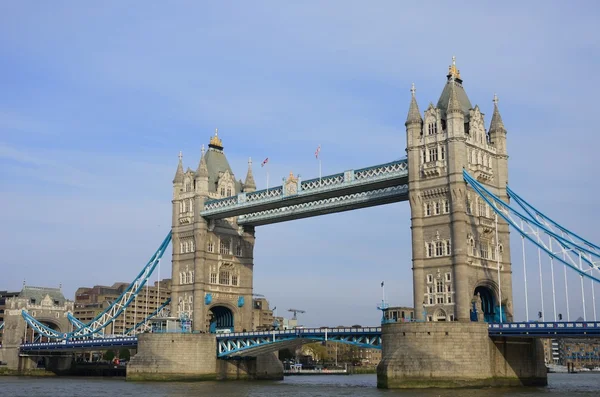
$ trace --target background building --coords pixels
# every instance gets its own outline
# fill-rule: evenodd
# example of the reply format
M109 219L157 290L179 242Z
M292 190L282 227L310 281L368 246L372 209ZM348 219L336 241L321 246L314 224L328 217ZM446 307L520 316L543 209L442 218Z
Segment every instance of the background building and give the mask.
M104 330L105 334L122 334L151 314L169 298L171 293L171 279L164 279L159 282L154 282L153 286L148 285L138 295L131 304L113 323ZM116 282L110 287L106 286L82 287L77 289L75 296L74 316L82 322L87 323L91 321L114 301L119 298L129 285L129 283Z
M414 308L410 307L388 307L384 312L384 317L386 321L401 322L406 321L410 321L415 319L414 312Z
M252 330L269 330L273 329L275 319L273 315L273 310L269 309L269 304L266 298L253 298L253 305Z
M575 368L589 368L600 367L600 338L579 339L581 338L573 339L563 338L558 340L558 344L559 364L566 365L570 363L574 364Z
M4 321L4 315L6 307L6 300L9 298L18 296L19 292L0 291L0 323L1 325ZM2 344L2 339L3 331L5 330L0 330L0 347Z

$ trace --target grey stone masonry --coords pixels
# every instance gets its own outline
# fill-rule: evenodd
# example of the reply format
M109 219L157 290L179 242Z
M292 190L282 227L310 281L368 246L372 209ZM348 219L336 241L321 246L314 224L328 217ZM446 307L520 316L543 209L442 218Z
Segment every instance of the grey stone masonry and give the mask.
M192 320L193 331L207 332L215 312L231 314L232 320L227 320L235 331L251 330L252 323L253 262L254 227L238 227L235 217L226 219L207 221L200 214L207 200L233 196L242 192L255 190L250 165L248 170L247 185L236 179L225 155L221 138L216 134L212 137L207 151L202 147L200 162L195 172L189 168L184 173L181 157L173 183L172 232L173 238L171 312L178 317L185 316Z
M512 320L512 287L509 236L509 225L501 219L498 220L497 232L494 212L464 181L463 170L467 170L471 175L504 200L508 200L505 190L508 178L506 144L506 129L499 127L500 114L494 97L495 129L489 133L485 130L484 117L478 106L472 107L464 89L459 72L454 64L450 68L445 87L436 106L430 103L422 118L416 116L417 107L414 86L406 124L408 165L409 169L409 197L411 209L413 279L415 315L417 319L429 321L469 321L473 303L481 313L484 307L494 308L484 313L488 318L498 314L497 306L501 295L503 311L507 320ZM500 266L500 279L497 271Z
M543 351L540 341L533 339L492 340L488 335L487 324L479 322L416 322L408 323L385 324L382 328L382 359L377 369L378 388L411 388L448 387L547 385L547 378L543 357Z

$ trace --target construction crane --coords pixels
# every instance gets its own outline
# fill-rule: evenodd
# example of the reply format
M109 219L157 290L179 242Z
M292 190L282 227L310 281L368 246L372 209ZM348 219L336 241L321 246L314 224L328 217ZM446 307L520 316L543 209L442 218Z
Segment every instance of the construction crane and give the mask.
M305 311L304 310L294 309L288 309L289 312L293 312L294 314L292 319L295 320L297 320L297 313L305 313Z

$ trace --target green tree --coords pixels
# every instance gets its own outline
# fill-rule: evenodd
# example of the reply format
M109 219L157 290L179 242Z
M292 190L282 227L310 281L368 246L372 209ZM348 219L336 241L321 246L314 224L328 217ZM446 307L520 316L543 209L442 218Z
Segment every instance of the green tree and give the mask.
M315 361L325 361L329 358L327 352L327 348L320 342L317 342L304 345L303 350L304 351L312 355Z
M108 350L104 352L103 359L107 361L112 361L115 356L115 354L113 350Z
M289 349L284 349L279 351L279 360L282 360L280 361L295 359L295 352L288 348Z
M122 360L130 360L130 353L129 349L124 348L119 351L119 359Z

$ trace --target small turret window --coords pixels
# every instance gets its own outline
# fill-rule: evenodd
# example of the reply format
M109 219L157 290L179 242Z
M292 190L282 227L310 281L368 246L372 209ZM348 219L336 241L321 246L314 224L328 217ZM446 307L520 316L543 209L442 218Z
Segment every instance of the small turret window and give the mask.
M437 134L437 123L433 122L428 124L428 134L430 135Z
M228 187L227 190L227 197L230 197L232 195L232 191L230 187Z

